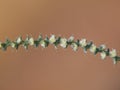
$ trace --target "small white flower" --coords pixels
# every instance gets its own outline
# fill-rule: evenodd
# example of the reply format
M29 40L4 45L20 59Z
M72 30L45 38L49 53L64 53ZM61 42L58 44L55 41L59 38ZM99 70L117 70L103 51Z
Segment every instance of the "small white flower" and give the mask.
M56 40L55 35L51 35L50 39L49 37L49 41L52 45Z
M41 39L40 44L44 49L46 46L46 42L43 40L42 41Z
M73 35L72 37L71 35L68 40L68 41L72 42L74 39Z
M18 44L21 43L22 39L21 37L18 37L17 41L16 41Z
M31 37L28 41L28 42L30 45L34 45L34 39L32 38Z
M85 39L81 39L79 43L81 47L85 47L87 44L87 40Z
M101 57L101 59L105 59L106 57L106 53L104 51L100 53Z
M76 43L72 43L71 47L72 47L74 51L77 51L78 49L78 45Z
M115 49L113 49L109 52L110 56L111 58L112 56L112 58L118 55L117 54L117 53Z
M95 53L96 52L96 48L97 48L93 43L92 46L90 48L90 52Z
M15 48L15 43L13 41L11 44L12 49L13 48Z
M60 41L60 46L64 48L66 48L67 44L67 39L65 38L61 38Z

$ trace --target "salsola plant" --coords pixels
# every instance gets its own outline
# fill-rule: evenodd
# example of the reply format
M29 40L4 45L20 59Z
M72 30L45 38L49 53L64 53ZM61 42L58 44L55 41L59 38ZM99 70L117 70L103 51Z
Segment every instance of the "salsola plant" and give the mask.
M11 46L13 48L18 49L20 45L21 46L22 46L26 49L28 49L28 46L33 46L38 47L39 45L44 48L48 47L51 44L55 46L56 49L58 46L58 45L62 47L63 48L67 48L69 46L75 51L77 51L80 46L84 51L85 52L89 51L88 50L95 55L98 53L100 53L101 59L105 59L108 56L112 58L114 64L116 64L118 60L119 62L120 60L120 56L118 56L116 50L114 49L111 50L104 45L100 45L98 48L92 41L87 41L85 38L81 39L79 39L75 40L73 36L72 36L67 39L63 37L59 36L57 37L54 35L49 36L51 37L46 36L44 39L42 36L43 35L38 35L40 36L36 39L32 38L34 37L27 36L25 40L23 40L21 36L16 39L15 41L12 41L8 39L7 38L5 42L0 42L0 49L3 49L1 50L6 51L9 46Z

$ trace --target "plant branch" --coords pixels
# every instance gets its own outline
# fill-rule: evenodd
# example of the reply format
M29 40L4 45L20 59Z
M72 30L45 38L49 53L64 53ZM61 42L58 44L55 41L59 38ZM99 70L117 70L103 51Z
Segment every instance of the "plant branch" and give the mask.
M80 46L84 51L85 52L89 51L88 50L95 55L99 53L100 53L101 59L105 59L108 56L112 58L114 64L116 64L119 60L120 62L120 56L118 56L116 50L114 49L111 50L104 45L101 45L98 47L91 41L88 42L86 39L74 40L74 38L72 35L71 37L67 39L59 36L59 37L54 36L56 35L50 35L52 36L43 38L42 35L38 35L40 36L36 39L35 39L32 37L27 36L25 40L22 39L22 37L18 37L15 41L12 41L8 39L7 38L5 42L0 42L0 49L3 49L1 50L6 51L9 46L16 49L19 49L19 46L22 46L26 49L28 49L28 46L32 46L39 47L39 45L43 47L44 48L48 47L51 44L55 46L57 49L58 45L64 48L67 48L69 46L75 51L77 51Z

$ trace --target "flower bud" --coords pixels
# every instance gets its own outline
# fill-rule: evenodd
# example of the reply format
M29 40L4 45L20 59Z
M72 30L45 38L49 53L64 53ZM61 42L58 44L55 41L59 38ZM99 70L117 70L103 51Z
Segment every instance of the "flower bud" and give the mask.
M76 43L72 43L71 47L72 47L74 51L77 51L78 49L78 45Z
M90 52L95 53L97 48L93 43L90 48Z
M56 40L55 35L51 35L51 37L49 39L49 43L53 44Z
M13 41L11 44L12 49L13 48L15 48L15 43Z
M68 40L70 42L72 42L74 39L73 35L72 37L71 35Z
M41 39L40 44L44 49L46 46L46 42L43 40L42 41Z
M60 46L64 48L68 47L67 46L67 39L65 38L61 38L60 41Z
M34 39L33 38L29 38L28 42L30 46L31 45L34 45Z
M105 59L106 57L106 53L104 51L100 53L101 57L101 59Z
M112 56L112 58L118 55L117 54L117 53L115 49L113 49L109 52L110 56L111 58Z
M79 42L79 43L81 47L85 47L87 44L87 40L85 39L81 39Z
M18 44L22 42L22 38L20 37L18 37L18 39L16 41Z

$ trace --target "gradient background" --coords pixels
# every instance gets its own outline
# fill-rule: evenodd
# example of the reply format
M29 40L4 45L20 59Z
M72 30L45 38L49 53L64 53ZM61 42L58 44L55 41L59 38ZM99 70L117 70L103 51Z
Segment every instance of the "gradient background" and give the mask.
M68 38L71 35L75 36L76 39L81 38L86 38L94 41L96 45L105 44L109 47L117 49L119 54L120 46L120 0L0 0L0 40L4 42L7 36L12 40L15 40L20 34L25 38L27 34L31 35L36 39L41 32L44 36L49 34L61 35ZM84 54L81 48L78 52L74 52L69 46L67 49L62 49L61 47L56 51L53 46L50 46L46 49L30 47L28 51L24 50L21 46L18 51L14 50L15 49L8 48L7 52L0 51L0 90L120 90L120 62L115 66L110 58L106 58L106 60L101 60L99 55L95 56L90 53Z

